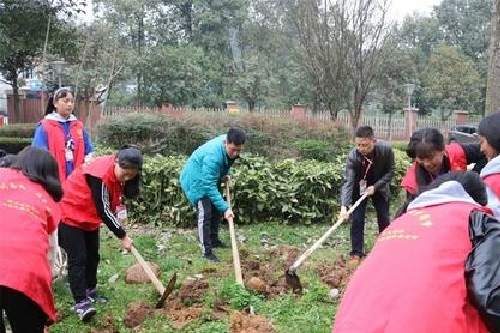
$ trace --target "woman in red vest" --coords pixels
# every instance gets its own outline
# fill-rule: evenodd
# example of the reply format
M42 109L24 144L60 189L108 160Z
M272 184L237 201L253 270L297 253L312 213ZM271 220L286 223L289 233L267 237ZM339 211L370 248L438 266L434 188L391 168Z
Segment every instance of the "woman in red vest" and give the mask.
M62 190L56 160L45 150L29 147L19 153L15 162L10 168L0 168L0 213L2 217L0 231L0 331L5 332L5 324L3 320L3 310L5 312L13 333L42 333L45 325L51 324L55 319L54 301L52 292L51 275L47 255L49 244L49 236L56 228L60 220L60 212L57 203L62 198Z
M80 121L72 114L74 106L74 98L73 94L69 88L61 88L55 91L51 103L50 99L45 118L38 124L33 141L32 145L49 150L53 155L58 163L61 179L65 180L73 170L84 163L85 157L90 157L93 150L89 135L84 128L84 124ZM49 105L53 103L53 106Z
M491 324L499 320L498 312L485 312L485 304L477 305L477 282L479 278L489 279L481 264L492 263L493 266L500 264L500 257L477 258L475 264L478 269L465 277L465 263L475 250L472 239L469 239L469 220L491 218L483 211L490 211L484 207L487 201L485 186L477 173L470 171L463 173L450 173L440 176L430 187L411 202L406 213L393 221L390 225L378 238L372 251L354 274L350 280L335 318L333 333L423 333L431 332L478 333L488 332L485 323ZM494 289L498 289L498 285L490 285Z
M107 299L97 294L96 290L97 280L97 269L99 261L99 229L102 222L120 239L125 249L130 249L132 241L120 224L117 216L122 207L122 196L129 197L136 197L139 193L140 172L143 162L143 156L138 149L126 146L115 155L102 156L86 162L72 173L63 186L65 194L60 204L62 213L61 223L59 229L60 245L66 250L68 258L68 277L75 304L73 309L82 321L87 321L97 312L91 303L95 302L106 303Z
M397 217L404 213L408 204L416 195L421 187L429 185L438 176L453 171L466 171L469 164L476 163L479 165L484 162L484 157L478 144L458 144L454 143L447 145L444 144L444 138L437 128L424 128L413 133L407 148L407 155L415 161L407 171L402 180L401 185L407 192L407 199L402 208L401 207L395 217Z

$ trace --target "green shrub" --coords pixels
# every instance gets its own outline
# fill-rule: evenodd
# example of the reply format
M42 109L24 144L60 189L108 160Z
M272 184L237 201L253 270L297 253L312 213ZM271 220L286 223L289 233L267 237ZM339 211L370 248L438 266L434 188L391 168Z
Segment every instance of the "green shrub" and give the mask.
M16 124L4 126L0 127L0 138L6 138L4 137L15 138L33 138L37 124L32 123L28 123L26 124Z
M31 145L32 139L30 138L26 138L6 137L0 137L0 148L10 154L16 154L21 151L24 147Z
M272 221L280 221L284 223L313 223L330 221L339 209L339 195L344 173L346 155L337 155L332 163L319 162L314 160L298 161L291 159L274 162L262 157L247 155L241 158L232 170L231 191L233 195L232 203L237 223L250 223ZM143 193L139 199L131 203L131 217L142 223L152 221L156 224L195 225L195 210L187 201L179 185L179 174L186 157L164 157L159 155L146 158L143 173ZM394 197L399 196L399 183L409 164L404 154L396 150L396 174L391 185Z
M408 145L408 142L406 141L395 141L391 143L391 145L393 149L397 149L403 152L405 152Z
M309 139L307 140L299 140L295 142L295 146L299 152L299 156L304 159L312 159L323 162L330 162L334 160L335 152L332 146L326 142L314 139Z
M247 136L246 150L252 153L274 159L291 158L299 158L305 155L315 155L309 149L313 147L296 146L296 142L311 140L321 144L326 150L337 154L343 151L348 143L347 131L337 124L330 122L318 122L288 118L272 118L260 115L229 116L225 114L188 113L181 115L174 116L162 115L135 115L119 116L106 121L98 127L97 132L98 139L102 144L117 149L125 142L141 145L147 154L178 155L190 155L197 147L213 137L226 133L228 128L232 126L239 126L245 129Z

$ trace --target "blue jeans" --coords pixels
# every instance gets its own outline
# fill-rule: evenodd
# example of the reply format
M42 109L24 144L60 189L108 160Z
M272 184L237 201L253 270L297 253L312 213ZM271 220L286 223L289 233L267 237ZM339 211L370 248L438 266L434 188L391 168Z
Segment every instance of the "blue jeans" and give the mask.
M349 254L354 255L364 256L364 237L365 221L366 207L368 199L365 199L354 211L352 214L352 222L350 230L352 252ZM390 223L389 208L389 201L384 198L379 192L375 192L371 197L373 205L376 211L379 233L383 231Z

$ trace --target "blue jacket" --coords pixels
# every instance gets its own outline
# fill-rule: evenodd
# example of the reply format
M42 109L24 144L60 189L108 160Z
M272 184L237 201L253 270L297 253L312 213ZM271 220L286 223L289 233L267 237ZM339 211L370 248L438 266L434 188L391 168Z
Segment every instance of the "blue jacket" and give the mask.
M218 211L224 212L229 208L228 204L223 198L218 189L218 186L223 176L227 175L234 160L229 159L225 150L224 141L227 135L222 135L213 139L198 147L191 155L182 169L180 176L180 183L183 190L191 204L196 205L198 201L204 197L208 197Z

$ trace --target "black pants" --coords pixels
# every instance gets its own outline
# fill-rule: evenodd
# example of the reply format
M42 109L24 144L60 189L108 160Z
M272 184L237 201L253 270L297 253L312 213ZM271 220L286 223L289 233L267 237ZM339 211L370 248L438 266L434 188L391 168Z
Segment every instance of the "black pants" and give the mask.
M352 215L352 222L350 232L352 250L350 254L362 256L364 255L364 237L365 221L366 207L368 199L365 199L354 211ZM389 207L389 202L383 195L376 191L371 197L375 209L377 214L377 219L379 232L381 232L390 224Z
M4 286L0 286L0 333L5 333L6 331L3 315L3 311L5 310L6 316L10 324L13 333L42 333L45 325L47 323L48 317L36 303L22 293Z
M222 213L218 211L212 203L209 198L205 197L198 201L197 205L198 223L198 235L202 250L204 255L208 255L212 253L212 242L215 242L219 241L218 234L220 222L222 215Z
M87 231L61 223L59 227L59 234L60 246L65 249L68 259L68 278L72 294L75 301L77 303L86 299L86 289L92 289L96 287L97 283L97 268L100 260L99 251L99 229L92 231Z

